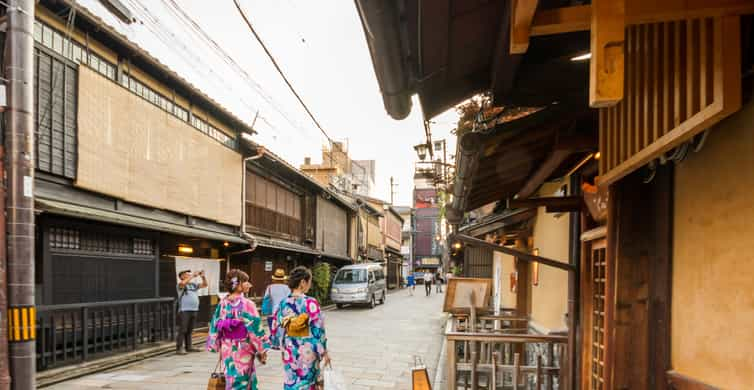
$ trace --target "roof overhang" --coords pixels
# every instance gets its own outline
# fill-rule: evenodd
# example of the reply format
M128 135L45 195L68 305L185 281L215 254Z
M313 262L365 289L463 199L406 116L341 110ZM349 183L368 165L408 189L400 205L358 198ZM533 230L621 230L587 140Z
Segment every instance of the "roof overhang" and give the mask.
M201 238L238 244L250 244L249 240L236 235L229 234L211 231L195 227L174 224L121 213L117 212L52 200L37 198L35 201L35 208L40 211L52 214L97 221L102 222L151 230L185 236Z
M499 124L486 132L474 132L463 135L458 144L455 181L453 185L453 201L448 209L448 220L454 224L460 223L464 213L494 202L513 198L517 195L524 198L533 194L544 181L563 176L586 155L596 150L597 137L594 133L594 113L563 104L555 104L520 118Z

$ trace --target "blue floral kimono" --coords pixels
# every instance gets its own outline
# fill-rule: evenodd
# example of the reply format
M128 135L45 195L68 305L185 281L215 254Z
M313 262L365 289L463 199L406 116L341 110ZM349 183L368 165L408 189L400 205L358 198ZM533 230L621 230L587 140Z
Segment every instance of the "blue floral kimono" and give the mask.
M271 343L280 347L284 365L285 375L283 387L286 390L306 390L315 389L320 375L320 361L328 349L323 318L318 301L314 298L306 296L296 296L290 295L278 304L273 315L273 326L271 330ZM308 315L309 336L301 337L289 336L282 325L286 317L298 316L304 313Z

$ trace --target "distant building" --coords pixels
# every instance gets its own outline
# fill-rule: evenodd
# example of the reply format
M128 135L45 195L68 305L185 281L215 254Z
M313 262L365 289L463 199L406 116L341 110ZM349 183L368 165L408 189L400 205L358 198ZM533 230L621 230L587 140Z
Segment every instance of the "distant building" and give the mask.
M442 267L443 246L445 234L441 211L441 205L438 192L434 185L434 177L433 173L417 167L414 177L414 187L413 206L414 210L413 261L412 265L414 270L421 271L430 271L434 272Z
M321 184L325 186L331 186L345 193L363 196L370 196L375 186L375 177L376 165L375 160L352 160L349 155L347 146L342 142L333 142L331 146L322 148L322 162L314 165L310 157L306 157L301 169Z

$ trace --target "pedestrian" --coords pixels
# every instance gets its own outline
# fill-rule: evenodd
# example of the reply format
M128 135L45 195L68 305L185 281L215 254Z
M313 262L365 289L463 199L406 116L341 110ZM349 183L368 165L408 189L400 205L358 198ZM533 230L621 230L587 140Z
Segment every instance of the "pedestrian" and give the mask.
M314 389L318 386L321 371L320 362L325 366L330 364L327 348L327 342L324 324L324 320L319 303L316 299L306 295L312 285L312 274L308 268L300 266L293 269L289 275L288 284L292 291L290 295L282 301L273 314L272 343L279 346L282 351L282 355L285 374L283 386L284 390L305 390Z
M426 296L430 296L433 279L433 273L431 272L425 272L423 276L424 283L425 287Z
M407 286L409 293L410 297L414 295L414 293L416 283L415 278L413 273L412 273L407 276Z
M453 274L449 271L448 271L445 276L445 283L448 284L449 284L449 280L453 277Z
M436 282L436 291L437 293L441 293L443 292L442 287L444 280L443 281L442 275L440 271L438 271L435 278Z
M208 286L204 271L200 271L195 274L188 270L184 270L179 273L179 280L177 284L177 288L178 298L177 302L178 308L178 318L179 328L176 341L176 353L179 355L184 355L188 352L200 352L192 347L192 335L199 307L199 299L197 291ZM201 283L195 283L196 276L201 278Z
M232 269L226 274L225 285L230 293L219 302L210 323L209 333L207 341L207 350L220 353L218 365L221 365L226 381L226 389L238 390L245 389L257 390L257 381L254 358L259 359L262 364L266 363L269 340L262 327L262 322L254 302L245 297L251 286L248 274L238 269Z
M266 288L262 303L262 314L267 317L268 328L272 330L272 321L273 319L272 314L282 300L286 298L290 293L291 291L286 282L288 278L286 275L285 270L281 268L277 268L274 272L272 278L272 283Z

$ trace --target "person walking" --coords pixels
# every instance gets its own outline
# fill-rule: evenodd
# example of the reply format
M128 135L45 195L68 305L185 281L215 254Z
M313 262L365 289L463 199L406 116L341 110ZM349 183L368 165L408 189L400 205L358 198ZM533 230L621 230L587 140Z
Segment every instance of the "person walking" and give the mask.
M436 293L443 293L442 286L444 282L442 275L440 271L438 271L435 277L436 285Z
M330 365L323 315L319 303L316 299L306 295L312 285L312 274L308 268L300 266L293 269L289 275L288 284L292 291L290 295L282 301L273 314L273 326L271 334L272 343L281 348L285 374L283 385L284 390L305 390L314 389L318 386L321 368L320 363L324 366Z
M291 292L290 288L287 286L286 282L288 278L286 275L285 270L281 268L277 268L274 272L272 278L272 283L266 288L262 303L262 315L267 316L268 329L272 329L273 316L272 315L274 311L282 300L286 298Z
M425 288L426 296L430 296L433 279L433 273L431 272L425 272L423 276L423 279Z
M238 269L232 269L226 274L225 285L230 293L220 301L211 320L207 342L207 351L220 353L218 364L222 366L226 381L226 389L238 390L247 389L256 390L258 385L254 359L259 359L262 364L266 363L269 338L263 330L261 318L253 301L245 297L251 286L248 274Z
M188 352L200 352L192 347L192 335L199 307L199 299L197 291L208 286L204 271L200 271L195 274L188 270L184 270L179 273L179 280L177 284L177 288L178 298L177 302L178 306L178 319L179 328L176 340L176 353L179 355L184 355ZM201 283L195 283L196 276L201 278Z
M412 273L407 276L407 286L409 293L410 296L413 296L416 284L415 275Z

